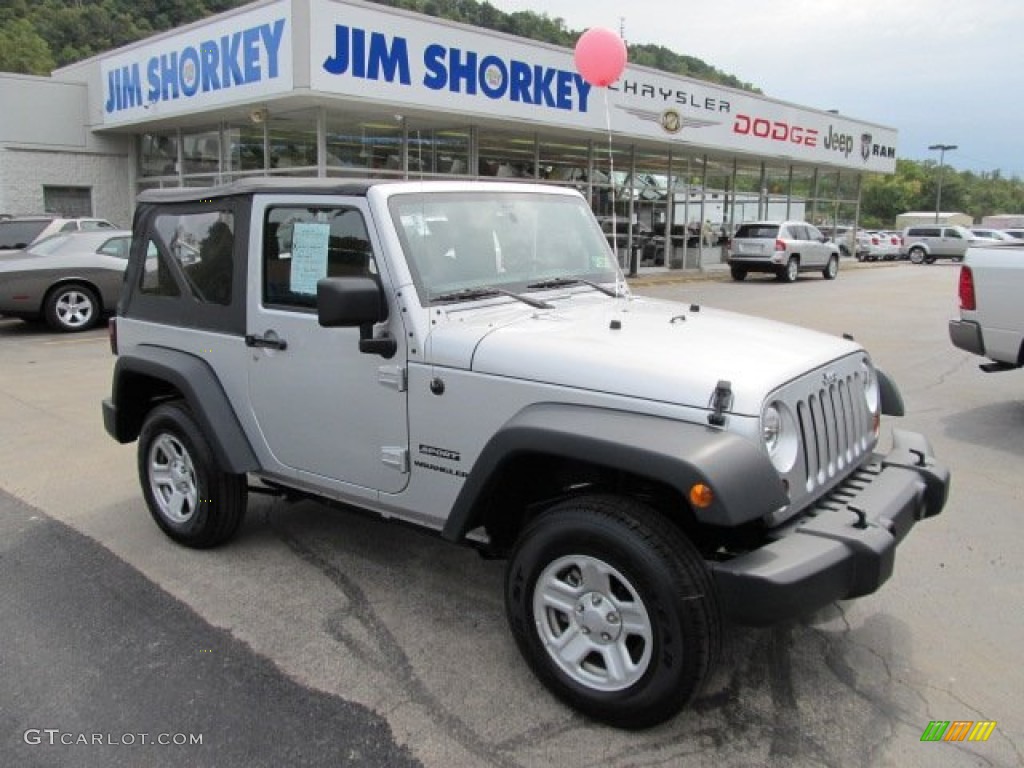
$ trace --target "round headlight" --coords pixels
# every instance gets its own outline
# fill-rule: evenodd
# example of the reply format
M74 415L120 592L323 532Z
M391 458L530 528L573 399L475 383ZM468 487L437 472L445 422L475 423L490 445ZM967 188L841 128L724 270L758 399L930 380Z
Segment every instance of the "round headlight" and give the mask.
M785 474L791 471L797 459L799 446L798 432L793 413L783 404L777 401L767 404L762 412L760 422L762 442L773 465L780 473Z
M782 430L782 418L778 408L774 405L767 406L762 414L761 425L762 439L765 447L769 454L773 454L778 447L779 442Z
M868 409L873 414L878 414L880 409L880 391L877 376L874 368L866 358L862 364L862 371L864 378L864 393Z

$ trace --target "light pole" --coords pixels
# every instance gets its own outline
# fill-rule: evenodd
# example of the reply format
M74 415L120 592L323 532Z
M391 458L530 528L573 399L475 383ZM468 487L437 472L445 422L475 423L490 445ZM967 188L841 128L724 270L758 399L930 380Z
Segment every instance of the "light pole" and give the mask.
M935 223L938 224L940 215L941 205L941 197L944 166L944 155L946 151L957 150L957 145L938 144L928 146L929 150L940 150L939 170L937 190L935 216Z

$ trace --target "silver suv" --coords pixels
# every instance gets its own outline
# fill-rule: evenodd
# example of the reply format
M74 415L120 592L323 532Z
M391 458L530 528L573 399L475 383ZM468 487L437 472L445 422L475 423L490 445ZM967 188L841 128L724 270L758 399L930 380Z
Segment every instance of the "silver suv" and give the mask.
M839 246L811 224L800 221L787 221L779 222L762 221L741 223L730 243L728 259L733 280L744 280L749 272L773 272L781 282L794 282L801 271L820 271L825 279L835 279L839 269Z
M901 255L908 256L913 264L931 264L940 258L950 258L956 261L961 261L975 236L965 227L957 225L952 226L934 225L916 225L905 228L902 235Z
M241 180L227 187L144 191L139 201L125 286L111 335L118 356L103 413L106 430L121 443L138 441L138 476L149 513L167 536L188 547L211 547L228 541L241 525L250 488L290 499L331 499L414 524L506 560L505 607L513 638L539 679L566 702L597 719L631 728L659 723L685 706L711 672L729 623L772 624L875 590L892 575L896 546L920 520L941 512L950 478L922 435L895 429L889 451L879 450L881 416L903 414L899 390L853 340L700 306L633 297L587 201L574 190L523 183L409 182L285 178Z

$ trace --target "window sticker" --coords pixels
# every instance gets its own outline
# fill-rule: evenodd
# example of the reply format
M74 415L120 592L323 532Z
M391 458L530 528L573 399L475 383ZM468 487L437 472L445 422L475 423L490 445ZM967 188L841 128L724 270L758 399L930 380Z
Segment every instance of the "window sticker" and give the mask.
M295 222L293 232L290 269L290 290L295 293L315 295L317 281L327 276L327 262L330 227L327 223L313 222Z

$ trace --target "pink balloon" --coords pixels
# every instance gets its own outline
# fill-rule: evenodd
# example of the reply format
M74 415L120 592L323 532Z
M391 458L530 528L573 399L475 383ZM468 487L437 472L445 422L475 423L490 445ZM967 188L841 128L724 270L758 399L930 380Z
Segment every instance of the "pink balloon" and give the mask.
M624 70L627 58L625 42L614 32L606 28L594 27L583 33L577 42L574 56L576 67L584 80L594 86L605 87L616 81Z

